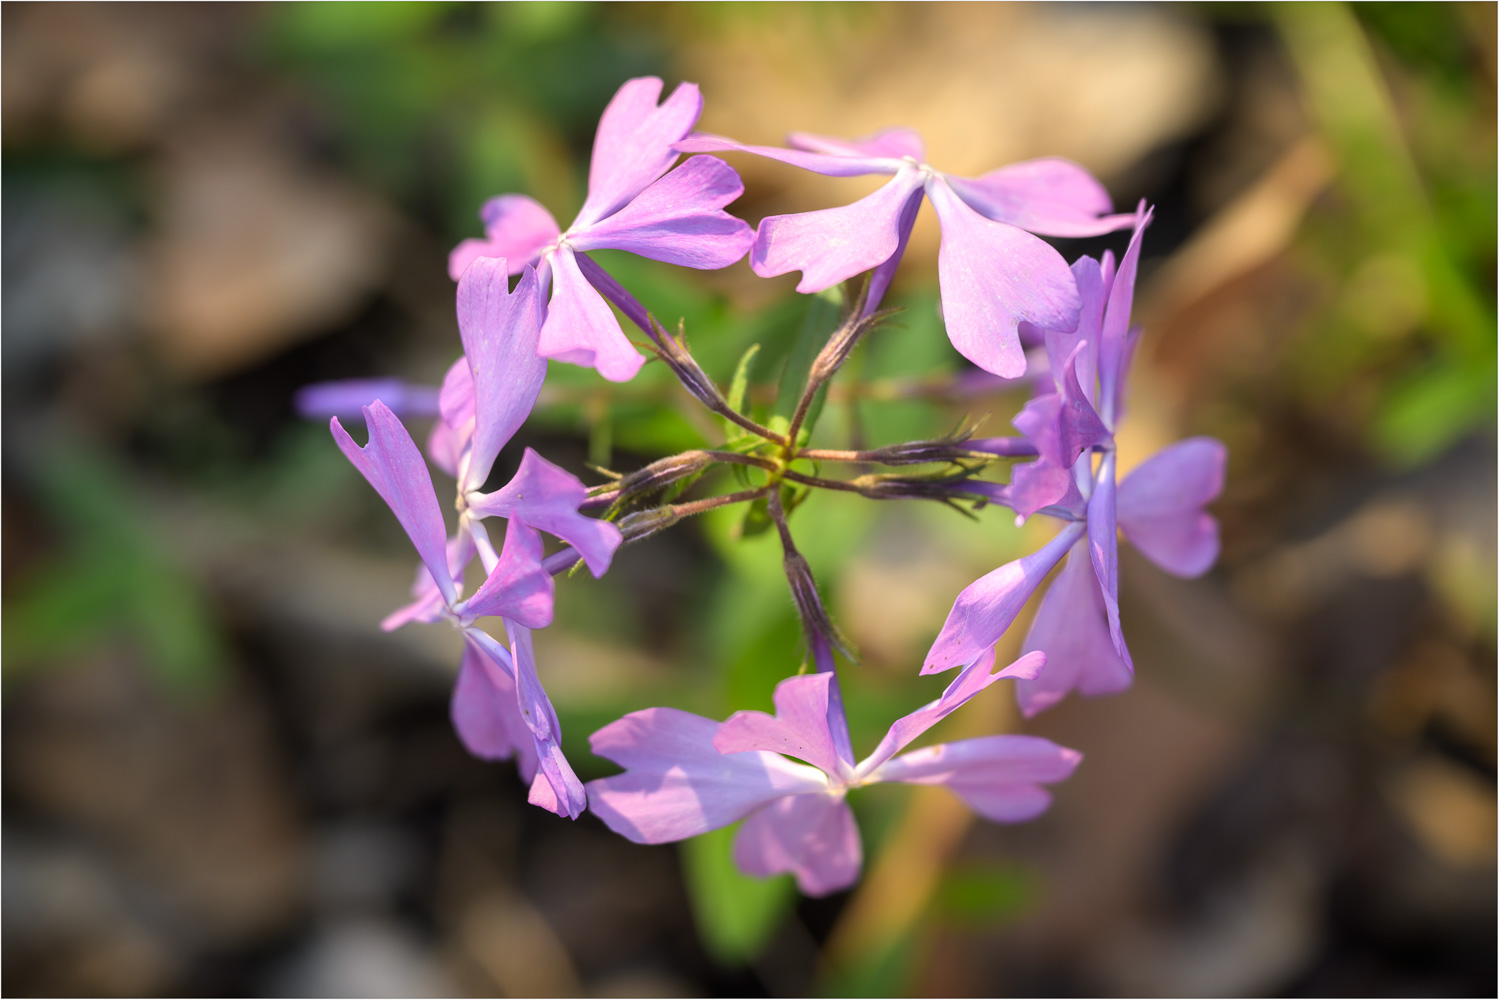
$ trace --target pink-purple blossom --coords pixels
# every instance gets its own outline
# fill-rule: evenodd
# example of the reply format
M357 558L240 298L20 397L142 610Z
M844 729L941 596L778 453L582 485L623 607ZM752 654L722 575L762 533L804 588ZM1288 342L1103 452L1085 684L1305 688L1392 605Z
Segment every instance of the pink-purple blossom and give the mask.
M883 781L943 785L984 817L1001 823L1032 819L1047 808L1051 797L1041 786L1068 778L1082 755L1038 737L1005 734L958 741L899 753L929 728L1000 678L1034 678L1045 663L1045 654L1030 653L997 672L992 654L962 671L937 700L895 722L872 754L856 764L841 752L830 721L831 672L806 674L781 681L774 694L775 714L738 712L722 723L667 707L633 712L590 737L594 752L626 768L624 773L588 783L590 807L613 830L639 843L669 843L746 819L735 838L734 855L739 868L754 876L794 873L800 890L809 895L824 895L850 886L858 877L863 857L857 823L845 800L849 790Z
M749 152L830 176L889 175L891 180L867 197L842 207L763 219L751 251L751 266L763 277L801 270L800 293L817 292L866 271L875 271L870 298L879 301L906 245L924 193L936 212L942 229L939 272L944 319L950 339L957 351L984 370L1006 378L1020 377L1027 367L1017 327L1024 322L1046 329L1071 330L1078 324L1079 295L1062 255L1034 234L1069 237L1098 235L1129 225L1132 215L1114 215L1107 191L1081 167L1060 158L1039 159L1005 166L974 179L947 174L926 163L923 139L911 129L890 129L853 141L802 133L790 134L791 149L749 145L709 134L695 134L674 147L685 152Z
M1115 437L1138 331L1130 316L1149 208L1117 215L1104 188L1081 167L1061 159L1031 160L968 179L934 169L916 132L897 128L852 141L794 132L786 150L691 133L703 106L696 86L684 83L663 100L661 80L627 80L603 112L594 142L585 204L566 229L534 199L507 193L483 205L484 239L463 240L450 256L462 353L435 389L388 378L308 386L296 400L302 412L330 415L335 442L391 509L420 557L410 601L381 624L447 623L462 634L464 650L451 700L451 722L468 751L485 760L515 759L533 804L569 818L590 807L611 829L639 843L666 843L738 823L733 854L740 869L757 877L791 873L804 893L821 896L853 885L863 865L861 834L847 794L878 781L941 785L994 822L1028 821L1049 808L1049 785L1071 776L1082 754L1033 735L998 734L910 749L931 727L1001 678L1011 678L1026 717L1075 692L1100 696L1129 687L1135 671L1120 622L1118 541L1121 534L1166 571L1188 577L1206 572L1218 557L1218 522L1205 510L1222 490L1227 450L1212 438L1191 438L1159 451L1121 479ZM690 516L745 502L777 527L785 573L815 671L783 680L774 690L774 712L738 711L722 723L666 706L631 713L592 734L592 749L624 770L582 785L562 751L560 722L538 674L532 631L552 623L556 574L579 562L600 577L624 540L639 541ZM792 535L795 499L819 488L879 499L989 500L1060 525L1037 550L994 569L958 594L920 672L957 671L939 698L895 721L869 756L855 759L834 652L854 657ZM1020 436L973 438L969 427L937 440L813 447L820 397L863 338L882 324L881 302L899 266L923 201L930 201L942 227L938 272L948 338L978 368L943 385L904 389L961 398L1006 387L1032 395L1012 422ZM590 253L614 249L695 269L723 268L746 254L762 277L800 271L799 292L817 292L866 272L868 279L812 361L781 422L762 425L764 401L749 391L747 355L728 393ZM632 378L645 359L624 334L616 311L642 330L691 398L728 424L729 441L671 455L594 488L526 447L509 482L489 489L493 469L537 404L551 359L592 367L614 382ZM763 219L756 232L723 209L743 192L738 174L711 152L749 152L830 176L885 175L883 187L850 205ZM1092 236L1133 227L1125 253L1067 263L1042 237ZM425 445L429 461L455 480L451 533L424 458L399 417L436 417ZM1035 595L1043 594L1018 660L996 671L997 646ZM684 495L720 480L699 477L725 465L740 473L734 492ZM1007 484L979 478L1000 456L1016 460ZM360 446L339 421L360 414L369 440ZM567 544L547 556L543 533ZM849 478L828 478L841 462Z
M1073 689L1089 695L1112 693L1130 686L1134 668L1121 628L1118 600L1118 535L1120 531L1158 565L1178 575L1200 575L1217 559L1218 522L1203 509L1221 492L1227 450L1211 438L1193 438L1162 450L1116 485L1116 455L1113 432L1122 413L1125 379L1139 330L1129 325L1141 240L1151 214L1143 209L1136 216L1133 236L1116 272L1109 254L1100 262L1084 256L1072 267L1083 302L1078 326L1072 331L1041 330L1054 379L1054 390L1034 397L1013 422L1037 450L1036 460L1014 467L1011 484L985 492L1023 517L1037 512L1063 521L1062 531L1038 551L1005 564L960 592L924 663L923 674L966 664L997 642L1048 574L1067 556L1067 563L1042 600L1024 647L1048 653L1047 669L1015 686L1022 710L1028 717L1055 703Z
M507 528L506 541L485 582L471 598L463 600L461 579L455 579L441 510L419 450L394 413L377 401L363 411L370 436L366 446L358 446L334 416L329 426L341 450L388 504L417 550L436 596L418 600L419 612L410 616L429 621L448 620L461 631L469 651L464 660L469 672L460 691L465 698L482 697L493 702L506 696L516 698L523 730L503 727L518 717L505 706L492 706L485 711L502 725L483 746L489 756L508 756L509 751L530 741L530 752L520 755L523 770L534 757L541 765L532 775L531 801L568 816L577 816L586 803L581 785L560 751L560 731L549 703L535 680L534 661L530 653L529 629L551 623L553 581L541 564L541 542L535 530L516 520ZM475 624L478 617L501 615L511 633L511 648L501 645ZM454 707L455 720L475 714L468 706ZM510 676L510 685L493 679L496 668Z
M516 753L523 776L531 783L531 802L575 818L586 804L582 787L560 750L560 725L536 673L530 630L551 623L554 583L543 562L542 530L572 544L595 574L603 574L622 538L617 527L577 512L587 492L577 479L527 448L512 481L491 494L481 492L496 457L529 414L544 378L546 362L536 354L541 310L535 272L527 266L512 291L505 259L482 258L466 269L458 287L457 316L465 353L449 372L440 395L441 415L429 443L435 461L457 479L458 528L449 538L425 462L408 432L390 409L378 401L363 409L371 440L361 449L334 417L330 426L341 449L389 505L411 539L422 562L410 602L386 618L381 627L392 630L410 622L450 622L464 633L466 649L452 708L455 727L467 746L478 756L496 760ZM470 598L463 599L463 574L477 554L487 577ZM496 553L482 521L489 516L507 520L503 548ZM480 617L501 617L509 642L502 645L475 624Z
M616 249L686 267L714 270L735 263L747 253L754 236L747 224L722 210L744 191L737 173L717 157L694 157L670 170L680 154L672 145L687 135L701 114L702 98L695 84L683 83L658 107L663 82L654 76L628 80L614 96L601 117L592 154L587 200L570 226L563 231L546 208L524 195L508 194L490 200L481 211L486 238L464 240L450 254L449 273L457 281L477 258L506 258L512 274L531 264L537 266L543 295L550 284L551 294L539 340L539 352L545 357L593 368L610 381L631 380L646 359L631 345L600 291L591 280L586 251Z
M489 517L512 518L560 538L577 548L595 575L603 575L621 538L616 526L577 513L587 491L578 479L527 448L513 479L491 495L482 492L497 456L531 412L545 377L546 361L536 353L542 314L538 280L533 268L525 267L514 289L509 288L506 258L476 258L459 281L457 301L458 326L465 352L448 371L440 395L440 417L429 436L428 450L435 464L457 480L455 504L460 516L450 547L459 574L477 554L488 570L496 558L482 519ZM413 619L412 607L432 607L432 580L419 578L414 603L386 620L387 629Z

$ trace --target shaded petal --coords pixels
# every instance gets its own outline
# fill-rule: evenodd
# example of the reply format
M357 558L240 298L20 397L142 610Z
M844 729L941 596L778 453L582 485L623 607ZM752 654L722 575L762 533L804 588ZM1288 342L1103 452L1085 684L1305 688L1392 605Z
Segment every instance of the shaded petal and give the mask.
M913 190L902 207L897 220L897 245L893 254L871 271L863 315L868 316L878 309L894 277L905 251L924 197L922 190Z
M385 617L380 623L381 630L387 632L394 631L412 622L431 624L442 620L446 609L446 605L429 572L423 567L419 572L420 577L429 586L412 601L398 608Z
M621 312L643 332L652 335L650 315L643 305L590 257L585 253L575 253L573 258L585 280L611 304Z
M1023 715L1028 718L1062 700L1073 688L1088 696L1116 693L1129 687L1134 677L1131 665L1119 656L1113 645L1100 588L1084 543L1080 540L1072 549L1063 568L1042 599L1022 649L1044 651L1047 657L1045 667L1035 678L1016 681L1016 696Z
M540 252L560 238L560 229L552 215L532 198L517 194L507 194L490 199L481 209L480 215L485 224L486 239L464 239L449 255L449 273L452 280L458 281L474 260L484 258L505 258L509 274L519 274L528 263L533 263Z
M305 418L324 418L336 416L346 419L362 418L362 408L378 399L400 417L435 417L439 414L438 388L413 384L398 378L376 378L372 379L350 379L313 383L300 388L294 396L294 405L298 414Z
M967 587L957 598L938 636L926 657L921 673L928 674L971 664L989 651L1009 627L1031 594L1085 529L1081 523L1070 523L1039 551L1001 566Z
M653 708L629 714L595 732L589 739L594 753L628 769L622 774L588 783L590 807L612 830L638 843L660 843L677 840L728 825L774 799L827 787L827 778L821 771L768 752L721 754L712 743L720 725L716 721L671 708Z
M786 139L795 148L841 157L878 157L898 160L908 157L922 163L927 158L924 143L919 133L909 128L896 127L883 130L863 138L847 140L805 132L791 132Z
M485 616L501 616L529 628L544 628L552 622L555 584L552 575L544 569L541 562L544 552L541 535L533 528L519 520L512 520L507 523L506 535L498 562L474 595L455 610L466 621Z
M1109 286L1108 301L1103 320L1098 360L1100 391L1099 411L1110 428L1117 425L1124 387L1128 373L1130 317L1143 233L1153 218L1153 209L1145 209L1142 201L1141 209L1136 213L1134 230L1129 245Z
M1069 489L1074 487L1071 470L1045 459L1015 465L1011 471L1011 481L1000 502L1014 510L1021 518L1028 518L1040 510L1062 503L1067 496Z
M449 604L456 600L456 591L446 558L447 535L442 516L425 462L409 433L385 404L378 401L363 409L370 440L363 448L359 447L343 428L336 417L331 419L330 428L338 446L390 507L436 581L439 590Z
M921 188L921 174L909 165L875 192L847 206L799 214L767 217L761 221L751 256L751 267L763 278L798 270L803 274L796 291L814 293L878 266L892 256L899 246L901 215L910 196Z
M1112 442L1112 435L1102 422L1079 384L1076 368L1080 358L1089 353L1089 342L1078 341L1055 375L1060 392L1032 398L1011 423L1032 441L1039 456L1037 461L1017 466L1012 470L1010 496L1012 508L1024 518L1039 510L1061 502L1075 484L1072 469L1084 452Z
M1037 234L1060 237L1082 237L1099 235L1127 227L1135 220L1132 213L1109 215L1113 206L1107 191L1088 171L1073 162L1059 158L1043 158L1007 165L976 178L965 178L947 175L947 182L966 203L987 218L1012 225Z
M724 268L743 258L754 241L754 231L743 221L721 210L744 191L738 174L721 160L710 156L695 156L648 187L617 213L570 236L568 242L578 250L617 249L676 265L704 269Z
M772 159L825 175L843 177L873 174L894 174L906 165L900 160L881 156L851 157L775 147L743 144L724 137L703 133L696 133L674 145L675 150L687 153L713 153L744 152Z
M940 178L933 178L925 187L940 220L942 234L939 255L939 277L944 315L949 337L957 351L980 367L1001 377L1014 378L1023 374L1027 365L1016 327L1025 320L1045 329L1072 330L1077 326L1080 306L1075 280L1060 254L1045 242L1016 227L988 220L964 204Z
M424 565L419 565L411 592L414 601L394 611L383 620L380 627L384 631L393 631L412 621L431 623L439 620L444 616L446 605L431 574ZM464 571L476 553L475 539L466 528L466 521L461 519L458 532L447 541L446 552L449 571L455 583L455 592L461 592Z
M822 792L780 798L753 815L737 832L734 842L734 860L744 873L761 878L784 873L794 874L800 891L807 896L823 896L849 887L857 881L862 864L862 848L855 818L844 800Z
M1033 818L1048 808L1050 795L1038 785L1067 779L1082 759L1082 754L1039 737L1007 734L953 742L917 750L886 763L877 774L877 780L944 785L959 796L980 815L997 822L1018 822Z
M586 226L613 214L670 168L679 155L671 145L687 136L702 112L702 97L696 84L680 83L665 102L657 105L664 83L654 76L627 80L617 91L600 117L591 158L587 199L573 226Z
M445 373L439 394L439 412L442 420L461 436L465 447L472 436L475 417L475 390L472 373L466 357L460 355Z
M551 791L550 799L539 798L533 781L531 801L561 815L575 819L587 806L587 798L583 788L562 752L560 745L560 725L552 705L537 677L530 629L506 619L506 630L510 640L517 700L521 717L532 735L538 760L537 778L544 778Z
M472 451L458 490L463 493L482 487L499 452L528 417L538 397L546 374L546 360L537 355L540 326L541 301L536 272L527 266L512 293L504 259L487 258L476 262L464 273L457 290L457 320L472 381L471 389L475 418Z
M1028 517L1043 508L1060 502L1073 484L1071 465L1062 463L1061 422L1062 399L1058 393L1049 393L1029 400L1011 422L1033 445L1039 457L1034 461L1015 465L1011 471L1010 481L1003 502L1022 517Z
M1089 353L1090 343L1082 341L1075 346L1058 375L1057 379L1060 389L1059 440L1061 461L1069 467L1086 451L1096 446L1105 446L1112 443L1113 437L1079 384L1077 368L1080 357Z
M1116 652L1132 668L1132 662L1123 637L1119 616L1115 466L1117 453L1110 451L1105 454L1096 476L1093 492L1088 501L1087 518L1090 556L1100 588L1108 619L1110 632Z
M577 478L527 448L515 476L501 489L489 494L469 494L469 510L477 517L499 516L518 520L562 539L576 548L595 577L603 575L622 539L619 529L611 523L579 514L577 508L586 496L586 490Z
M428 454L436 465L449 475L457 478L464 455L472 440L475 426L474 388L472 374L466 358L461 355L450 367L444 377L439 396L440 418L433 427L427 442Z
M1103 316L1107 303L1108 289L1099 261L1082 256L1070 267L1078 288L1081 309L1077 328L1074 332L1045 331L1044 340L1049 365L1059 392L1062 388L1057 378L1063 370L1067 359L1075 352L1080 344L1087 343L1075 359L1076 377L1083 395L1090 404L1095 404L1097 379L1098 347L1101 339Z
M1070 469L1070 463L1064 464L1061 430L1062 399L1060 393L1052 392L1032 397L1012 421L1012 425L1031 442L1038 457L1054 466Z
M560 233L558 224L547 209L529 196L518 194L508 194L492 198L481 207L480 216L485 226L486 236L495 242L508 241L517 247L544 246L543 237L553 241ZM528 260L525 252L502 255L508 258L520 258L513 265L512 274L519 274Z
M545 357L596 369L607 380L618 382L631 380L646 358L632 346L606 302L582 275L570 247L564 246L551 256L554 287L540 336L539 353Z
M456 478L462 447L458 435L441 419L433 424L427 440L426 451L431 462L448 475Z
M1082 522L1086 520L1087 500L1080 491L1075 473L1068 485L1068 490L1063 498L1040 512L1060 519ZM1079 458L1079 463L1085 468L1091 464L1091 456L1084 456Z
M961 777L942 784L958 796L976 813L993 822L1006 823L1025 822L1043 814L1052 802L1052 795L1040 786L965 781Z
M488 760L503 760L515 755L519 773L528 784L536 775L538 760L533 739L518 708L515 684L509 673L472 645L466 644L451 702L450 713L455 730L468 751L477 758Z
M720 726L712 744L723 754L747 751L771 751L788 755L812 764L832 777L847 771L837 751L828 721L829 690L832 674L820 672L785 679L777 685L774 695L775 716L757 711L741 711L734 714Z
M974 664L963 670L938 699L896 721L873 753L858 765L859 774L869 774L941 720L992 684L1003 678L1033 679L1043 668L1046 662L1046 654L1031 652L997 672L990 673L996 659L992 648Z
M1117 518L1126 537L1150 559L1169 572L1184 577L1201 576L1215 563L1219 549L1218 521L1201 509L1218 497L1223 487L1227 457L1227 446L1213 438L1199 437L1184 440L1158 452L1133 470L1118 487Z

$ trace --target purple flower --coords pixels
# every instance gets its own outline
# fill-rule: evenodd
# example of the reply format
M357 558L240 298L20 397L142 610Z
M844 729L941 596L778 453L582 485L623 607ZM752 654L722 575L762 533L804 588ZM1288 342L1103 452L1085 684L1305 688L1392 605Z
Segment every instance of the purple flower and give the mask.
M1116 276L1108 253L1101 264L1085 256L1072 267L1081 301L1079 321L1072 331L1042 330L1055 390L1032 399L1013 422L1039 452L1036 461L1015 466L1009 485L989 491L996 501L1012 507L1023 518L1038 510L1068 523L1042 550L1000 567L968 587L958 597L924 663L923 673L938 672L969 663L994 644L1014 621L1022 607L1067 551L1085 535L1110 625L1113 652L1132 670L1118 621L1113 429L1120 404L1118 385L1126 375L1128 323L1141 240L1151 215L1143 210L1134 215L1134 233ZM1084 593L1071 577L1063 593ZM1105 453L1096 473L1093 467L1093 450Z
M481 519L492 516L515 519L563 539L580 551L595 577L604 574L622 537L614 525L577 513L587 489L573 476L527 448L512 481L490 495L481 492L499 452L524 422L540 393L547 362L537 354L541 307L537 274L527 266L513 290L509 289L506 258L479 258L467 268L458 286L457 319L465 352L447 372L440 394L440 418L429 437L428 451L436 465L457 479L458 526L448 545L455 579L477 555L489 571L498 559ZM412 621L430 621L441 614L436 585L430 574L419 570L411 603L388 616L383 625L388 631Z
M800 293L817 292L865 271L874 270L869 301L877 303L887 287L910 234L923 195L932 202L942 228L939 275L945 324L954 348L980 368L1008 379L1023 375L1027 366L1017 327L1024 321L1046 329L1072 330L1078 323L1079 297L1071 273L1058 252L1033 234L1068 237L1098 235L1129 225L1130 215L1111 215L1112 203L1102 186L1078 165L1056 158L1020 162L971 179L945 174L926 163L923 140L913 130L890 129L864 139L849 141L803 133L789 135L792 149L748 145L701 133L675 145L681 152L750 152L831 176L892 175L892 179L873 194L845 207L763 219L750 255L753 269L763 277L801 270Z
M757 877L792 872L804 894L825 896L857 881L863 855L856 822L844 799L850 789L883 781L945 785L981 815L1001 823L1033 819L1047 808L1051 797L1039 785L1067 779L1082 755L1031 735L1000 735L936 745L897 756L904 747L983 689L1003 677L1035 677L1046 657L1033 652L994 674L992 653L961 673L939 699L895 722L874 752L855 766L841 753L829 720L832 673L805 674L780 682L774 694L775 714L738 712L722 724L676 709L654 708L632 713L592 734L593 751L627 768L623 774L588 783L590 807L610 828L638 843L661 843L687 838L749 817L735 837L735 860L741 869Z
M1048 653L1047 667L1036 677L1017 682L1017 698L1027 717L1049 707L1075 688L1087 696L1121 691L1132 683L1133 665L1119 622L1117 548L1119 531L1166 571L1185 576L1201 575L1217 560L1218 524L1203 508L1221 493L1226 457L1224 445L1210 438L1192 438L1158 452L1117 486L1113 431L1122 413L1124 384L1139 330L1128 326L1141 241L1151 213L1140 211L1129 246L1115 274L1111 255L1099 262L1084 257L1073 266L1083 306L1076 331L1043 331L1056 390L1031 400L1014 422L1038 451L1037 461L1014 467L1011 484L985 491L1023 517L1038 512L1064 521L1063 530L1041 550L1000 567L968 587L958 597L924 663L923 674L966 664L996 643L1043 580L1070 551L1071 557L1041 602L1024 648Z
M449 544L436 495L419 450L395 414L378 400L363 410L370 437L364 448L355 443L334 416L329 425L339 447L391 508L417 550L434 591L409 617L429 621L447 619L462 632L467 649L453 711L460 735L477 737L480 756L504 757L519 747L522 771L531 768L531 801L575 818L586 804L582 786L561 754L555 714L536 680L528 630L551 623L553 580L541 564L542 546L538 532L517 519L508 526L504 545L482 586L466 601L461 596L462 585L453 572L455 546ZM475 625L476 619L487 616L504 617L511 642L509 650ZM500 702L514 698L518 713ZM476 717L488 720L488 726L475 725Z
M457 478L458 529L449 539L428 471L414 442L391 410L378 401L363 409L371 441L360 449L334 417L331 428L342 450L387 502L410 537L422 561L411 603L388 616L381 626L391 630L412 621L449 621L465 634L466 651L451 711L460 737L475 755L494 760L518 752L522 775L532 783L531 802L575 818L587 803L581 786L561 752L558 720L536 676L530 631L551 623L554 584L542 566L542 530L573 544L596 576L605 572L622 537L616 527L577 512L587 491L576 478L527 449L512 481L493 493L481 492L497 455L529 414L544 380L546 362L535 353L541 319L536 272L527 266L512 292L505 259L483 258L468 267L458 285L457 312L465 353L448 373L440 397L441 416L430 444L436 461ZM462 575L476 554L483 562L487 579L470 598L462 599ZM502 645L475 625L477 617L502 617L510 644ZM508 519L502 551L495 552L482 519L492 516Z
M1035 678L1018 681L1015 689L1021 710L1028 718L1058 702L1073 688L1086 696L1115 693L1129 687L1134 671L1127 650L1115 645L1114 634L1118 620L1117 605L1105 593L1092 548L1079 541L1073 546L1066 563L1041 602L1023 648L1047 652L1047 667ZM1117 487L1117 524L1127 540L1159 566L1177 576L1196 577L1210 569L1219 551L1219 523L1203 509L1221 493L1227 456L1226 448L1213 438L1197 437L1181 441L1157 453L1132 471ZM1111 570L1117 567L1116 547L1105 544L1099 560ZM1110 576L1110 584L1117 589L1117 576Z
M700 269L723 268L743 258L754 238L748 225L721 210L744 191L737 173L715 157L695 157L668 173L679 154L671 145L686 136L701 114L702 100L696 85L683 83L658 107L663 81L649 77L628 80L616 93L601 117L592 155L587 201L565 232L546 209L530 198L511 194L491 199L481 210L487 238L465 240L450 254L449 273L457 281L475 259L507 258L512 275L535 263L543 289L550 283L552 294L538 345L542 356L597 369L607 380L631 380L645 359L629 342L597 286L599 270L584 254L589 250L618 249L657 260ZM637 304L618 302L639 323L645 318ZM609 293L623 291L610 281Z
M1066 510L1079 509L1089 491L1086 481L1092 472L1091 460L1079 464L1082 457L1095 449L1113 449L1113 431L1119 417L1120 393L1138 331L1128 327L1141 241L1152 214L1143 208L1134 215L1134 230L1116 278L1112 254L1105 252L1102 262L1083 256L1072 267L1082 306L1075 330L1034 330L1043 339L1053 390L1034 396L1012 422L1032 443L1039 454L1036 461L1015 466L1003 501L1024 518L1046 507L1058 506Z

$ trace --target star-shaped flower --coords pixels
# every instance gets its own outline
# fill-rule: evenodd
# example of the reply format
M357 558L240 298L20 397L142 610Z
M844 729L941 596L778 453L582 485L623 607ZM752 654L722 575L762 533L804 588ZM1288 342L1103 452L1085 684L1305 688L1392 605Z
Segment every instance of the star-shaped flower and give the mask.
M1016 683L1022 711L1029 716L1058 701L1074 688L1091 695L1121 691L1132 682L1133 666L1119 620L1117 536L1120 532L1166 571L1189 577L1205 573L1218 556L1218 522L1203 509L1222 491L1227 449L1213 438L1190 438L1158 452L1116 485L1116 455L1113 432L1122 413L1125 382L1139 330L1129 325L1141 240L1151 214L1142 210L1136 218L1134 235L1116 273L1111 256L1081 259L1072 266L1082 298L1081 321L1074 331L1042 330L1056 389L1031 400L1014 422L1039 453L1036 461L1014 467L1011 484L984 489L985 483L966 483L1025 517L1038 512L1065 522L1061 531L1038 551L1004 565L967 587L958 597L924 663L923 673L938 672L971 662L997 642L1044 579L1070 551L1071 557L1044 597L1023 648L1046 651L1049 665L1036 677Z
M457 281L474 260L489 257L507 258L512 275L531 263L538 267L543 293L550 284L551 296L538 347L542 356L593 368L610 381L629 381L646 359L630 344L596 284L586 251L616 249L689 268L718 269L737 262L748 250L754 236L747 224L721 210L744 191L737 173L715 157L694 157L667 173L680 154L671 145L686 136L701 114L702 99L696 85L683 83L658 107L663 81L649 76L626 81L602 114L593 149L587 200L565 232L545 208L529 197L510 193L490 200L481 211L487 238L463 240L449 257L449 273Z
M606 570L622 536L615 526L578 513L587 491L577 479L527 448L516 475L499 491L481 492L496 457L530 412L544 379L546 362L536 354L541 309L536 274L527 266L512 292L504 258L475 260L459 281L457 314L465 353L448 373L440 398L441 417L428 444L439 464L457 478L458 529L449 538L426 465L409 434L391 409L378 400L362 410L371 439L361 448L334 417L330 427L339 446L395 513L422 560L411 603L388 616L381 626L391 630L412 621L449 622L463 632L466 648L451 711L459 735L475 755L494 760L516 753L523 776L532 783L531 802L575 818L587 804L583 789L561 751L559 721L536 675L530 630L551 623L554 580L542 565L542 530L570 542L597 576ZM477 554L485 567L486 581L470 598L462 598L463 572ZM478 617L502 617L510 644L503 646L476 625ZM493 516L507 519L503 549L495 552L482 519Z
M853 788L885 781L944 785L989 820L1019 823L1045 811L1051 796L1039 786L1068 778L1082 755L1035 736L997 735L933 746L897 756L903 748L982 690L1003 677L1035 677L1046 657L1034 652L995 673L992 653L961 673L937 700L895 722L872 754L857 764L840 752L830 721L831 672L807 674L783 680L774 691L775 715L740 711L723 723L667 707L634 712L596 732L590 739L594 752L627 768L623 774L588 783L590 807L611 829L639 843L661 843L687 838L749 817L735 838L734 856L741 870L760 877L790 871L806 895L824 895L848 887L857 879L863 860L857 824L844 798Z
M914 130L891 129L853 141L802 133L790 134L792 149L747 145L721 137L698 133L675 145L684 152L749 152L831 176L891 175L891 180L871 195L840 208L766 218L761 221L751 254L752 268L763 277L801 270L800 293L817 292L866 271L874 271L869 298L876 303L888 285L913 226L923 195L931 201L943 228L938 271L948 337L960 353L984 370L1009 379L1023 375L1027 366L1017 327L1025 321L1047 329L1071 330L1078 324L1079 300L1074 281L1062 256L1034 234L1071 237L1097 235L1130 225L1132 215L1111 215L1112 204L1104 188L1082 168L1064 159L1039 159L1005 166L974 179L944 173L926 162L924 142Z

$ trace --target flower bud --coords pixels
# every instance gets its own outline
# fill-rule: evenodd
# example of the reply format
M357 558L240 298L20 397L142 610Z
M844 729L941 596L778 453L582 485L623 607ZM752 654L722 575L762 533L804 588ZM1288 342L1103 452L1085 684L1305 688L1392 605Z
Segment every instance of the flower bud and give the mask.
M873 329L897 311L893 309L882 310L866 316L862 315L862 295L850 313L824 346L812 363L809 374L809 384L817 385L832 377L846 361L866 333Z
M836 648L852 661L857 659L850 643L832 621L823 605L815 580L804 557L793 548L786 552L783 563L794 601L810 646L814 649L823 644Z
M713 458L705 451L695 450L680 453L654 462L620 479L616 487L616 502L632 497L651 493L674 482L701 472L713 464Z
M649 317L649 331L658 355L668 366L687 391L708 408L718 411L727 406L716 386L690 354L682 341L672 335L653 317Z
M630 514L621 520L618 525L621 531L624 543L637 541L672 526L680 520L680 516L670 504Z
M876 449L869 453L870 460L883 465L895 465L960 462L966 460L985 461L988 455L1011 456L1035 456L1035 449L1024 438L992 438L968 440L962 436L937 440L905 442Z

